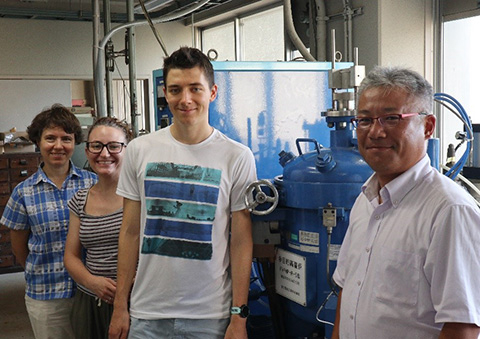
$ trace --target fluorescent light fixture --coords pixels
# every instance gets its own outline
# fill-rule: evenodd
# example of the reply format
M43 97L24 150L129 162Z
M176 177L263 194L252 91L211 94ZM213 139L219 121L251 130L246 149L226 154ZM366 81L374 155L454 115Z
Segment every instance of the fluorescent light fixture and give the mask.
M145 7L148 13L149 12L159 10L169 5L174 0L149 0L144 2ZM134 7L134 13L137 14L141 14L143 13L142 8L140 5L138 5Z

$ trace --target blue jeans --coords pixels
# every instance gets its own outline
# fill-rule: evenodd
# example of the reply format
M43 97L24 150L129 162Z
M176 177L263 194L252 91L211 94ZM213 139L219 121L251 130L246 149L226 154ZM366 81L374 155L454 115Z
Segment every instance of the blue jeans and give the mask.
M223 319L161 319L151 320L139 319L131 317L131 321L128 339L159 339L163 338L174 339L223 339L230 320L229 318Z

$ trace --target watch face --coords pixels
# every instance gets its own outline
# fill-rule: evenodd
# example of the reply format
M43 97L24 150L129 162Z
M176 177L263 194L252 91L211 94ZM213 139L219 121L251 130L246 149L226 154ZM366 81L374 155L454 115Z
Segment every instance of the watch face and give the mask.
M250 312L249 307L246 305L242 305L241 307L241 311L240 316L243 318L247 318L249 316Z

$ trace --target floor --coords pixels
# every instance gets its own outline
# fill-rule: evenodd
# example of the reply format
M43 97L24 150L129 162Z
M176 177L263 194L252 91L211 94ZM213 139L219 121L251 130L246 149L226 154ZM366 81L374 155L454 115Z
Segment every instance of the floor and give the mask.
M19 272L0 275L0 338L5 339L34 339L34 337L25 307L24 298L25 284L23 272Z

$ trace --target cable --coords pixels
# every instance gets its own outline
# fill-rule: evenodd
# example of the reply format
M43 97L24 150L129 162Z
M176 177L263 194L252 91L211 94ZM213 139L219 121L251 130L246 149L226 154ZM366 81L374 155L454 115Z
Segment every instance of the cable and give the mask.
M455 179L462 169L466 162L471 151L471 145L473 138L472 125L470 119L462 105L454 98L448 94L442 93L434 93L434 101L438 102L455 114L463 122L466 127L467 133L467 139L463 139L467 141L466 150L460 158L458 162L453 165L445 174L452 179ZM449 106L445 105L442 101L446 102L455 108L458 114L452 110Z
M458 178L461 180L468 186L476 193L480 196L480 189L477 188L472 182L462 175L460 174L458 174ZM478 207L480 207L480 202L472 196L473 198ZM448 170L450 169L449 167L444 165L440 165L444 170Z
M446 175L453 179L456 177L463 167L468 155L464 158L462 155L461 161L459 161L448 171L447 171ZM464 124L472 136L473 136L472 130L469 126L468 122L462 117L462 115L455 111L450 107L441 101L435 99L436 102L442 105L449 110L461 120ZM466 141L472 141L473 137L467 139L463 139L461 143L455 147L455 152L458 148L458 147ZM466 154L470 154L470 151L467 144L467 150ZM457 171L457 174L455 174L455 171ZM452 102L446 101L450 103Z
M469 125L468 126L468 122L464 120L462 116L457 112L455 111L450 107L440 100L438 99L434 99L434 101L442 105L459 118L465 125L467 129L469 129L471 134L473 134L473 133Z
M316 313L316 320L321 323L329 325L334 326L334 324L328 321L323 320L319 318L319 315L321 311L324 307L328 301L329 299L335 292L336 291L332 290L321 305L320 306Z
M146 8L143 0L139 0L139 2L142 8L142 10L146 19L147 19L149 25L155 37L163 51L166 57L167 55L168 57L168 53L166 49L165 45L154 26L149 14Z
M331 236L332 232L331 228L327 228L327 251L326 255L327 259L326 266L326 277L329 285L332 292L330 293L334 293L338 298L338 294L335 288L335 284L332 279L330 275L330 266L329 268L330 262L330 254L331 240Z

